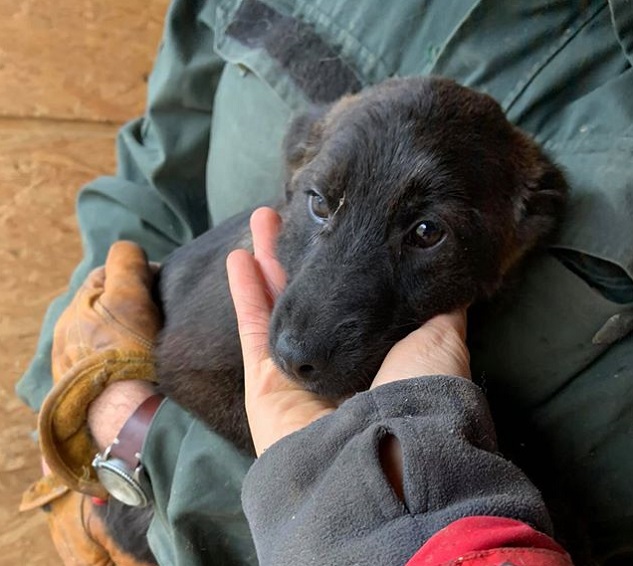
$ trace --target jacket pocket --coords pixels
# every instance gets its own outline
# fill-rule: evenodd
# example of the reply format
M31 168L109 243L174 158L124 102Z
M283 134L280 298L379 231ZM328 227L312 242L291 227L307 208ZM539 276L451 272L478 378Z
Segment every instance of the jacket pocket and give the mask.
M633 302L614 302L609 294L614 291L630 293L629 282L618 278L610 280L607 287L594 271L581 273L568 267L552 254L544 254L526 265L520 282L508 289L490 304L484 307L470 330L473 376L482 379L484 387L495 397L521 410L530 410L549 399L614 344L630 333L633 326Z

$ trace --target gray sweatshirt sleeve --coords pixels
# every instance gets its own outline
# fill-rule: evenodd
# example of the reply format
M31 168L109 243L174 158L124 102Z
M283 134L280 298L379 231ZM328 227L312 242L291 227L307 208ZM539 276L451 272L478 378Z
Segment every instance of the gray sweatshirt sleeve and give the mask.
M466 379L446 376L433 376L391 383L353 397L333 413L276 443L257 460L246 476L242 492L243 507L251 529L261 566L366 564L391 566L405 563L434 533L456 520L466 516L489 515L518 519L547 534L551 533L550 520L539 493L518 468L498 454L494 428L484 395L479 388ZM379 442L386 435L394 435L402 446L404 503L395 495L382 470L378 457Z

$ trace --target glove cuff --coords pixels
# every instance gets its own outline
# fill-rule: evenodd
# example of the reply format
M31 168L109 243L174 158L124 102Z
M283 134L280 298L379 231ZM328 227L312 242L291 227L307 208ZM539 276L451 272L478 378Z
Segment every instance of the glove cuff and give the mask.
M19 509L20 513L42 507L48 504L69 492L68 486L63 483L57 476L51 474L44 476L30 485L25 492L23 492Z
M155 372L153 359L150 352L109 350L91 355L74 366L51 390L44 401L40 411L38 425L40 446L43 457L50 468L67 486L73 490L101 498L108 498L108 493L99 482L91 463L98 449L90 433L87 422L88 408L90 404L109 385L117 381L138 379L155 382Z

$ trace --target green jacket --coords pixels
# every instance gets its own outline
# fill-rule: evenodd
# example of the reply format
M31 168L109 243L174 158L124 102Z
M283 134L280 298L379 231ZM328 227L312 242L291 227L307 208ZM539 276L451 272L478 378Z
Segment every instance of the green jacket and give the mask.
M90 269L103 263L109 244L121 238L138 241L155 261L218 222L247 207L269 202L282 193L281 142L289 118L314 103L327 103L339 95L397 75L441 74L496 97L512 121L533 135L566 172L572 191L568 217L551 252L533 259L519 284L484 310L483 319L471 332L474 375L483 377L507 450L524 466L549 500L560 535L589 545L589 551L603 562L619 553L633 561L633 269L633 13L630 0L507 2L487 0L419 0L346 2L339 0L219 0L204 2L175 0L167 17L164 37L150 81L146 115L122 128L118 140L118 170L114 176L97 179L82 189L77 207L85 254L72 279L69 292L50 305L34 361L18 386L18 394L37 410L50 385L50 349L54 322ZM165 564L256 563L239 502L240 481L251 463L169 401L156 415L144 448L144 459L152 481L157 511L149 536L155 555Z

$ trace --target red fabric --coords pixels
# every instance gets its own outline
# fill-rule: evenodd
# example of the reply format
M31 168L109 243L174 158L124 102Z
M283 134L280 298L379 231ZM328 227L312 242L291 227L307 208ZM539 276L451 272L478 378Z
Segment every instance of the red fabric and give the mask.
M430 538L409 561L406 566L501 566L506 564L520 566L573 566L570 557L553 539L533 529L526 524L516 520L498 517L479 516L463 518L450 524Z

